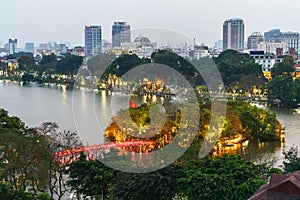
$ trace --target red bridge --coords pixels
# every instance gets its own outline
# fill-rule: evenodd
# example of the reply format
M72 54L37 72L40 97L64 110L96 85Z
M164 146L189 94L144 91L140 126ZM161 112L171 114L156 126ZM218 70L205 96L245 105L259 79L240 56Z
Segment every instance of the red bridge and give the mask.
M133 147L137 147L139 148L139 152L142 152L143 147L145 147L153 145L155 143L152 141L133 141L129 142L115 142L100 144L93 145L87 146L83 146L71 149L63 150L64 151L55 152L54 155L55 160L63 164L68 164L77 160L82 152L83 152L87 155L87 159L89 160L93 160L97 158L102 157L104 153L108 153L109 152L111 148L116 148Z

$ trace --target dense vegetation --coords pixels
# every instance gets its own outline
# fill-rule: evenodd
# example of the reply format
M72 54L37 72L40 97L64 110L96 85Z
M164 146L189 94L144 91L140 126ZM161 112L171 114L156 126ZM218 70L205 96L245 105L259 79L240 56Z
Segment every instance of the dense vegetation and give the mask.
M292 58L293 57L286 56L288 57L285 57L282 63L277 63L272 70L272 79L267 85L269 92L268 101L269 99L270 104L287 108L296 108L299 106L300 100L300 83L298 80L294 81L290 73L295 71L294 66L294 62Z
M73 84L74 80L74 75L76 75L84 59L80 56L76 56L71 54L66 54L63 56L57 56L53 53L49 55L45 55L40 59L34 58L32 54L23 53L19 53L8 57L9 58L17 59L18 65L17 69L12 69L8 67L7 63L0 62L0 68L7 72L7 76L12 80L23 81L25 84L33 82L42 83L60 83ZM64 75L64 78L63 78L59 76ZM66 79L65 77L70 77Z
M220 72L225 85L226 85L230 91L234 88L245 91L251 91L254 85L258 87L263 85L265 81L262 71L262 67L258 64L256 64L253 58L249 54L243 53L238 52L234 50L226 50L220 54L217 58L214 58L214 62L215 62Z
M118 160L119 156L123 156L127 159L131 159L130 155L120 155L116 149L98 160L87 160L83 153L76 162L70 163L67 167L60 164L53 156L54 152L79 146L81 142L76 133L66 132L59 132L57 124L47 122L36 128L28 128L19 118L8 115L7 111L0 108L0 199L47 199L56 198L60 199L71 190L76 194L85 198L92 196L96 198L127 200L136 199L154 200L183 199L195 200L202 199L247 199L263 184L273 172L281 173L280 170L269 167L265 164L258 164L236 155L223 155L219 157L208 156L202 159L198 158L198 152L202 142L207 133L211 116L211 105L209 101L202 102L199 98L200 120L197 134L192 144L182 157L167 167L153 172L142 174L132 174L118 171L108 167L102 163L100 159ZM227 113L221 139L236 136L240 134L249 139L278 140L280 136L281 127L274 114L254 107L243 101L229 101L227 107ZM192 85L204 84L202 80L191 63L169 51L164 50L153 53L151 59L141 59L134 55L123 55L116 59L110 55L100 55L97 59L103 60L102 66L97 66L97 60L91 59L89 67L92 74L106 77L111 73L121 76L134 67L152 62L170 66L185 76ZM262 75L261 67L255 63L250 56L231 50L227 50L214 60L228 89L240 89L244 91L250 91L253 86L262 87L265 81ZM269 99L271 103L277 102L285 107L294 108L300 101L299 83L294 81L291 76L293 62L288 56L282 64L277 64L272 71L273 79L267 86L270 94ZM151 104L143 104L137 108L129 108L129 118L125 117L126 110L119 111L106 131L106 138L112 141L130 141L138 139L127 134L119 124L135 125L139 127L146 127L151 124L160 128L162 121L152 119L160 119L160 112L153 112L150 120L149 112ZM18 58L19 62L19 70L25 72L24 80L32 81L33 76L25 77L36 70L40 73L51 73L74 74L82 62L82 58L67 55L60 60L53 54L43 57L38 66L29 55L22 55ZM166 122L156 136L144 138L155 142L152 151L162 148L176 135L176 131L180 126L179 122L181 117L180 109L165 101L164 105L167 116ZM299 169L300 158L297 148L292 148L284 153L285 158L284 167L285 172L289 173Z
M203 199L228 199L232 200L249 198L262 184L266 183L266 177L275 172L280 172L280 170L267 167L264 165L257 165L239 156L233 155L224 155L221 157L207 157L203 159L197 158L197 153L194 154L194 159L189 159L192 157L186 155L194 153L189 150L184 156L172 164L162 169L152 172L141 174L133 174L117 171L110 168L101 163L101 159L94 161L87 161L83 155L78 161L71 164L68 172L70 175L70 179L68 183L71 187L72 191L84 197L92 196L98 198L111 199L129 200L142 198L146 200L156 199L154 200L188 199L194 200Z
M63 58L59 58L53 53L49 55L44 55L38 64L37 65L33 57L26 55L21 56L18 58L19 66L18 70L21 71L29 73L29 72L34 73L32 72L38 71L41 75L42 73L49 74L55 74L53 73L69 75L76 74L83 61L83 57L77 56L70 54L66 54Z
M81 144L77 135L68 131L62 132L58 132L58 126L54 123L43 123L39 128L28 128L18 117L9 116L7 111L0 109L0 192L1 199L11 200L20 199L50 199L50 196L53 198L60 199L68 190L65 183L65 178L63 174L65 171L65 166L62 166L53 156L54 152L75 147ZM46 192L51 196L44 194Z

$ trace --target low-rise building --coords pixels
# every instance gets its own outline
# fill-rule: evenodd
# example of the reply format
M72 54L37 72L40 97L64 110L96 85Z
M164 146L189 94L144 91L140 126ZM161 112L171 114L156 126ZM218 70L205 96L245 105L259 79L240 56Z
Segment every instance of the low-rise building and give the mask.
M289 52L288 44L283 42L265 42L260 42L257 46L257 50L267 52L273 54L277 56L282 55L287 55Z
M150 58L152 53L156 50L156 48L157 44L155 42L151 42L149 39L149 38L142 36L137 36L133 42L122 42L120 47L117 46L112 48L112 53L118 56L124 53L133 54L135 54L140 57L146 57Z
M291 174L273 174L270 179L269 183L262 186L259 189L253 196L248 199L251 200L283 200L300 199L300 172L298 171Z
M250 55L253 59L254 57L255 62L261 65L262 66L262 70L264 74L264 76L268 79L272 78L270 76L270 74L271 70L274 66L276 62L276 57L275 55L270 53L266 53L263 51L250 51Z

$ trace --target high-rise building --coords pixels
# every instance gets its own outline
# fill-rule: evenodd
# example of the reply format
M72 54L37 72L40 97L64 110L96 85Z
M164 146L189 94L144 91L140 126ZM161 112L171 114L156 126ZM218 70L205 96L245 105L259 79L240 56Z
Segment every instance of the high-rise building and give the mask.
M9 50L9 54L13 54L17 52L17 39L9 39L9 44L8 42L9 47L8 45L9 49L7 50Z
M221 40L217 40L219 41L216 41L214 46L214 50L221 51L222 51L223 47L223 41Z
M32 42L28 43L30 42L26 43L25 44L25 52L34 53L34 43L30 43Z
M38 49L41 51L46 51L50 50L50 43L40 43Z
M96 55L100 53L101 53L102 43L102 33L101 26L97 25L89 25L85 26L85 55L87 56L92 55Z
M248 49L257 50L258 45L259 43L264 41L263 35L259 32L253 32L248 38L247 43L247 47Z
M112 27L112 47L120 47L121 45L121 43L127 42L131 42L131 36L130 25L127 24L127 22L114 22L114 25Z
M273 29L268 32L264 33L266 42L277 43L287 43L290 52L294 51L297 59L299 58L299 43L300 39L299 37L299 33L295 32L281 32L280 29Z
M269 31L264 33L265 42L270 42L277 43L280 41L275 41L277 37L278 38L282 33L281 34L280 29L273 29Z
M244 38L245 26L243 20L239 18L235 18L226 20L225 21L223 24L223 50L229 49L242 50L244 49Z

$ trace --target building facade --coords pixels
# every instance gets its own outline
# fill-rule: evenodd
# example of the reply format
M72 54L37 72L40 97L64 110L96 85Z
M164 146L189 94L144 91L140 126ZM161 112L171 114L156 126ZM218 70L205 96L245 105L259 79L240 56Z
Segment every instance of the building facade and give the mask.
M266 52L271 53L277 56L282 55L287 55L289 50L288 45L287 43L278 43L266 42L262 42L258 44L257 49L258 51L262 51Z
M264 36L265 42L279 42L277 41L273 41L277 38L282 34L280 30L281 29L273 29L269 31L264 33Z
M259 32L253 32L248 38L247 43L247 47L248 49L257 50L258 44L264 41L264 39L263 35Z
M34 43L30 43L32 42L28 43L30 42L26 43L25 44L25 52L34 53Z
M254 61L262 66L262 71L265 72L270 72L273 67L275 64L276 59L274 54L268 53L263 52L265 51L250 51L250 56L256 60Z
M114 22L114 25L112 25L112 47L119 47L122 45L120 44L126 42L130 43L131 41L131 29L130 25L127 24L127 22Z
M102 31L101 26L97 25L88 25L86 26L85 27L85 56L93 56L101 53L102 45Z
M235 18L226 20L225 21L223 24L223 50L230 49L240 50L240 51L244 50L244 38L245 26L243 20L239 18Z
M8 50L9 54L13 54L17 52L17 39L9 39L8 48Z
M299 57L299 43L300 39L299 37L299 33L295 32L281 32L280 29L273 29L268 32L264 33L266 42L279 43L286 43L288 46L290 52L295 52L296 59L300 58Z

